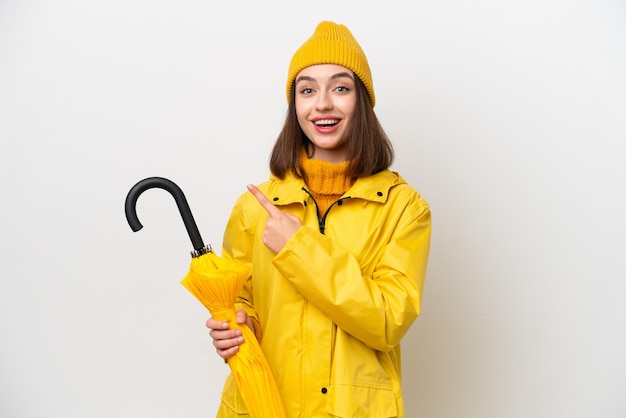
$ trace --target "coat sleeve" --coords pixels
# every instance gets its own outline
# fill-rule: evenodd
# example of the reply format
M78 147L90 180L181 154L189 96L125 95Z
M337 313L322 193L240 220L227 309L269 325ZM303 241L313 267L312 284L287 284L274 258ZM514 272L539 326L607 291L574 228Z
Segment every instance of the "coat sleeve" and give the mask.
M346 249L335 245L331 239L309 228L302 227L274 259L273 264L309 302L315 305L331 319L337 326L373 349L386 352L398 345L419 313L430 247L431 215L428 205L420 198L403 207L403 212L371 275L365 277L356 257Z

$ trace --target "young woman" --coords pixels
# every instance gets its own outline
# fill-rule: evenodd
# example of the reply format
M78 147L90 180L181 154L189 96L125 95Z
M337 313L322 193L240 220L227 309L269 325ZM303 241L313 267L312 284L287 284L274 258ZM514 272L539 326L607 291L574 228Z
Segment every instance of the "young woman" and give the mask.
M271 367L289 417L405 417L401 384L400 342L419 313L429 251L431 217L428 203L396 173L389 170L393 157L393 149L373 110L375 98L370 70L365 54L346 26L324 20L294 55L289 68L286 91L289 105L284 126L275 144L270 161L271 179L257 187L250 185L236 202L225 231L222 256L240 260L251 266L252 273L238 299L238 322L247 324L254 332ZM226 360L237 353L239 345L245 342L238 331L228 329L228 324L209 318L207 325L219 355ZM248 416L233 379L229 376L224 387L218 417Z

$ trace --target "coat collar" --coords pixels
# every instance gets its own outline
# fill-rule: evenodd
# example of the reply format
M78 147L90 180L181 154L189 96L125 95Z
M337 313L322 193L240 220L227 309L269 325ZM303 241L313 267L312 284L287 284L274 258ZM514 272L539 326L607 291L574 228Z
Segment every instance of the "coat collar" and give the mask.
M371 176L358 179L348 191L344 194L343 198L357 198L382 203L386 202L389 192L393 187L402 184L406 184L405 180L397 173L390 170L384 170ZM288 174L283 180L271 175L270 182L266 195L275 205L283 205L302 202L308 199L309 195L303 190L306 186L303 180Z

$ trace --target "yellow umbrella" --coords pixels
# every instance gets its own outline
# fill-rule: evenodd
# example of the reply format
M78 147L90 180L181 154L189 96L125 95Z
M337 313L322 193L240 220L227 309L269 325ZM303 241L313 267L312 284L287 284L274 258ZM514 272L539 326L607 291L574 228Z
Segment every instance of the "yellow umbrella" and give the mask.
M249 268L241 263L219 257L212 251L209 252L199 257L192 258L189 272L181 282L210 312L215 319L228 322L231 329L240 329L246 342L240 346L240 349L228 362L243 399L250 413L253 418L277 418L286 417L286 413L272 374L266 359L263 354L254 334L247 325L236 324L234 303L249 274Z
M138 182L128 193L125 208L127 220L132 230L136 232L143 227L137 218L136 203L140 194L151 188L161 188L167 190L175 199L193 245L192 258L189 272L180 283L191 292L209 311L214 318L229 323L230 329L240 329L245 340L237 353L229 359L228 364L252 418L282 418L287 416L274 379L266 359L254 334L246 325L236 324L234 303L250 272L245 264L217 256L209 244L205 247L183 192L176 184L167 179L159 177L151 177Z

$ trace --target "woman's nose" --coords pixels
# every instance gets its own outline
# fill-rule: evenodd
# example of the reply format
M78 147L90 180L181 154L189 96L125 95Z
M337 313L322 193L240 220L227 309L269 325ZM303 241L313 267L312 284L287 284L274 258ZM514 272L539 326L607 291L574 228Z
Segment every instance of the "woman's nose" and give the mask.
M326 110L332 108L332 101L330 93L325 91L321 91L318 95L316 103L316 108L319 110Z

